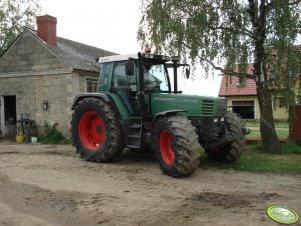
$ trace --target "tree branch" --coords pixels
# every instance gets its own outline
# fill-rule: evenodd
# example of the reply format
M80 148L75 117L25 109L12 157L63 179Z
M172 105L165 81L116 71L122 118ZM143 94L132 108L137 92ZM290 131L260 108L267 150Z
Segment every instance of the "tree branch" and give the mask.
M216 66L213 62L201 57L202 56L199 56L200 60L200 61L204 61L214 68L215 70L219 70L220 71L224 74L231 76L241 77L251 79L255 80L253 79L255 79L253 74L246 73L236 72L233 70L226 70L223 68L219 66Z
M216 70L218 70L222 72L224 74L228 74L226 75L240 77L252 79L254 80L255 78L253 74L246 73L236 72L233 70L226 70L223 68L219 66L217 66L211 61L210 61L203 57L199 56L200 62L205 62L210 65L210 66ZM189 45L183 42L182 41L182 45L184 45L187 49L192 48Z
M232 32L238 34L244 35L249 37L253 39L255 38L255 36L252 31L251 31L247 29L242 28L239 30L233 28L227 27L221 25L217 27L209 27L210 29L215 30L224 30Z

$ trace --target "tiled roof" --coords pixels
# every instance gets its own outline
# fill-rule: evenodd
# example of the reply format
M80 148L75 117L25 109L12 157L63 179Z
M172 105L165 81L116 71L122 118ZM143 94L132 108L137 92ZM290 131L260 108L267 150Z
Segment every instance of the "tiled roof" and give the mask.
M256 85L255 80L251 79L246 79L245 85L243 86L239 86L239 78L235 77L232 77L230 82L230 77L226 75L224 75L222 79L222 80L218 96L244 96L257 95L256 89ZM228 83L227 85L227 81L228 79Z
M246 79L245 84L246 85L239 85L239 78L234 76L223 75L223 76L220 87L219 93L218 95L222 97L227 96L255 96L257 95L256 88L256 84L255 80L251 79ZM247 71L248 74L252 74L253 65L249 63Z
M98 72L99 70L99 65L96 61L96 57L97 58L105 56L118 55L112 52L101 49L70 40L61 37L57 37L57 47L53 47L44 42L43 40L38 37L36 31L30 30L36 37L42 41L45 45L67 64L74 69L87 71Z

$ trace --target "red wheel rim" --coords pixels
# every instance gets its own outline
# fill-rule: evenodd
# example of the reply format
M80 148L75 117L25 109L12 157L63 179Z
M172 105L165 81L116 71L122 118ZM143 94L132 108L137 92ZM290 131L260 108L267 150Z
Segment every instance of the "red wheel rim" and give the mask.
M84 115L80 118L79 127L79 136L82 143L86 148L92 151L94 151L103 144L105 137L105 127L103 121L99 115L94 112L90 111L92 112L87 112L83 114Z
M171 166L174 162L175 157L175 153L172 148L172 137L167 130L165 130L161 132L160 137L160 152L163 160L166 165Z

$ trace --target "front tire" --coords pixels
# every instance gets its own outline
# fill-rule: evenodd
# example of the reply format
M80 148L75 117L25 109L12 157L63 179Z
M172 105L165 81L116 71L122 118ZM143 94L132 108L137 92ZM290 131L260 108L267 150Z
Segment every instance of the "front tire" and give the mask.
M98 162L106 162L111 161L116 158L121 154L124 147L124 140L120 124L116 117L112 107L107 103L100 99L92 98L86 98L77 105L72 116L71 128L72 138L77 151L84 160Z
M164 173L170 176L175 177L185 176L190 174L194 172L197 168L199 164L199 152L200 146L198 142L198 137L194 128L191 123L186 117L182 116L172 116L168 117L165 117L158 120L155 127L154 134L155 152L159 162L161 168Z
M245 137L242 130L243 130L243 126L241 118L237 116L238 115L232 112L227 112L225 115L225 122L228 130L231 135L236 137L234 140L226 144L225 146L221 147L214 148L208 149L205 150L207 154L209 159L224 162L232 162L237 160L245 149Z

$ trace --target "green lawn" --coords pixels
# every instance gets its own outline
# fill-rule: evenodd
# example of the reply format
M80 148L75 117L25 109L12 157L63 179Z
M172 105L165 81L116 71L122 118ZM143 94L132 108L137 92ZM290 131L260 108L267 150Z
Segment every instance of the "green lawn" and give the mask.
M259 129L260 124L258 120L246 120L244 121L245 123L245 127L258 127ZM275 123L275 127L278 128L287 128L288 130L289 126L288 122L273 122Z
M259 121L251 120L253 121L245 121L245 127L250 129L251 133L247 135L247 138L257 137L261 137L260 132L260 126ZM279 138L288 138L289 134L289 126L288 122L275 122L275 124L276 132Z
M257 151L255 147L251 146L248 146L247 149L237 161L230 163L222 163L208 160L207 156L204 154L201 155L201 161L200 168L205 168L209 167L210 168L215 167L219 168L232 169L241 171L245 171L257 173L275 173L279 174L290 173L292 174L301 173L301 154L284 154L274 155L261 153Z

